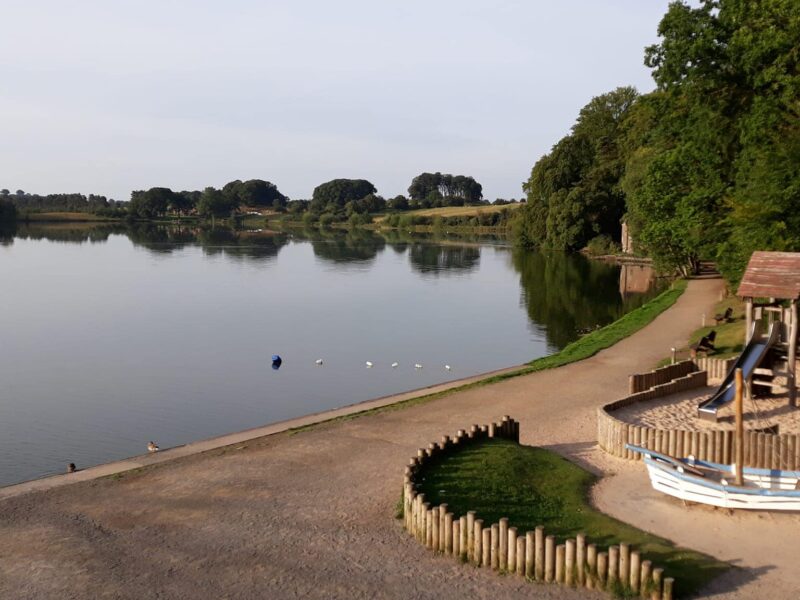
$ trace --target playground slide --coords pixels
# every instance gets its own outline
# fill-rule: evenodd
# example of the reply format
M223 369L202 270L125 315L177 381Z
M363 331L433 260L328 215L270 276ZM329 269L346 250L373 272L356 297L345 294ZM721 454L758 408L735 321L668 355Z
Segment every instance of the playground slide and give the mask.
M779 339L779 323L772 323L766 337L753 335L745 348L715 394L698 405L698 417L716 421L717 417L717 410L734 399L735 389L735 369L742 369L744 380L749 380L764 358L769 350ZM757 323L753 323L753 330L756 331Z

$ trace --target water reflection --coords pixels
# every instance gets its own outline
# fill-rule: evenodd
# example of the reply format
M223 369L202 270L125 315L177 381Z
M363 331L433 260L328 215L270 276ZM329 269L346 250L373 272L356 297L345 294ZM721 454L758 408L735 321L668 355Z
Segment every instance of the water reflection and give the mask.
M450 274L457 275L465 271L475 270L479 266L480 258L480 247L476 245L437 245L417 243L410 246L409 258L412 266L418 271L424 274L446 275Z
M529 317L534 324L544 325L547 340L553 347L560 348L579 337L581 333L611 322L645 302L657 290L652 287L643 290L648 293L621 295L619 291L618 265L590 260L580 255L568 255L560 253L534 253L515 250L512 255L513 264L520 274L521 290L521 302L526 306Z
M168 255L188 246L199 246L207 256L223 255L230 258L262 261L275 259L282 248L293 240L309 242L317 259L337 265L352 264L367 269L388 246L398 255L406 254L412 270L424 276L459 276L480 269L482 249L488 244L507 243L499 236L459 236L444 234L424 234L400 231L377 232L360 229L294 229L283 231L261 230L254 231L192 225L166 225L147 223L97 225L87 224L24 224L0 232L0 244L10 245L14 238L72 243L103 243L113 235L124 235L136 246L158 255ZM536 253L515 249L510 254L511 265L519 273L521 304L526 308L532 329L544 334L550 347L561 348L579 337L581 333L613 321L650 298L658 286L652 267L639 265L617 265L589 260L582 256L553 253Z

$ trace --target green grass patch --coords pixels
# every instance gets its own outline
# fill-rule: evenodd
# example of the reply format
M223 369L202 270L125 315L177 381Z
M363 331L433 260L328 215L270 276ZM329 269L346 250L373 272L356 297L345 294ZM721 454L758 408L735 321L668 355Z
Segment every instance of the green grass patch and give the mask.
M614 322L583 337L568 345L560 353L536 359L518 369L498 375L490 376L476 382L466 384L441 392L437 392L384 406L370 409L289 430L290 435L312 429L324 424L350 420L382 412L398 410L444 397L455 393L543 370L562 366L588 358L609 347L646 326L659 315L673 305L685 290L688 284L687 280L678 280L673 283L672 287Z
M547 450L521 445L502 439L492 439L466 448L456 453L432 460L421 474L423 492L432 505L446 503L457 518L472 510L488 525L505 516L520 534L542 524L549 535L556 535L560 542L581 532L605 551L608 546L624 542L630 543L655 565L665 569L665 575L676 578L676 594L684 597L696 592L713 579L728 570L730 566L705 555L675 546L670 542L621 522L594 509L588 501L589 490L596 480L595 476L556 454ZM642 468L642 485L648 485L645 472Z

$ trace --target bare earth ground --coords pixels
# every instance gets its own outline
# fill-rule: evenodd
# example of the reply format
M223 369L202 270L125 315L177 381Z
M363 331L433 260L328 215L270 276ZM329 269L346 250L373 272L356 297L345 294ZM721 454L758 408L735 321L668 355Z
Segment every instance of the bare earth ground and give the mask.
M684 342L704 312L709 312L719 294L720 281L693 281L676 305L643 330L593 358L572 365L461 392L428 403L318 427L292 435L280 434L160 464L117 479L110 477L26 494L10 495L0 501L0 598L188 598L504 598L508 597L583 598L587 593L524 582L515 577L502 577L431 554L406 536L392 514L400 493L403 468L419 446L474 423L486 423L508 413L521 421L523 443L546 446L598 471L620 473L603 481L596 492L598 505L621 518L687 545L742 562L748 568L714 584L715 597L746 598L767 597L790 598L800 529L797 516L779 518L744 515L732 519L723 513L683 505L651 494L644 471L600 453L595 446L595 407L627 392L627 374L647 370L671 348Z

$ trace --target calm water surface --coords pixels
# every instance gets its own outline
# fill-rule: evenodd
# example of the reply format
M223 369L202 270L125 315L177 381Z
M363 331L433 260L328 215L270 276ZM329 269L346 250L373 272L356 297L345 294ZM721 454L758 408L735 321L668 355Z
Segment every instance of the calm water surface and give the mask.
M0 485L64 471L68 461L83 467L144 452L150 439L166 447L525 362L557 350L577 337L579 331L612 321L653 294L648 272L589 262L581 257L518 252L499 240L383 236L366 232L324 234L251 232L146 227L142 228L60 226L20 227L0 238ZM284 357L280 370L270 368L273 353Z

